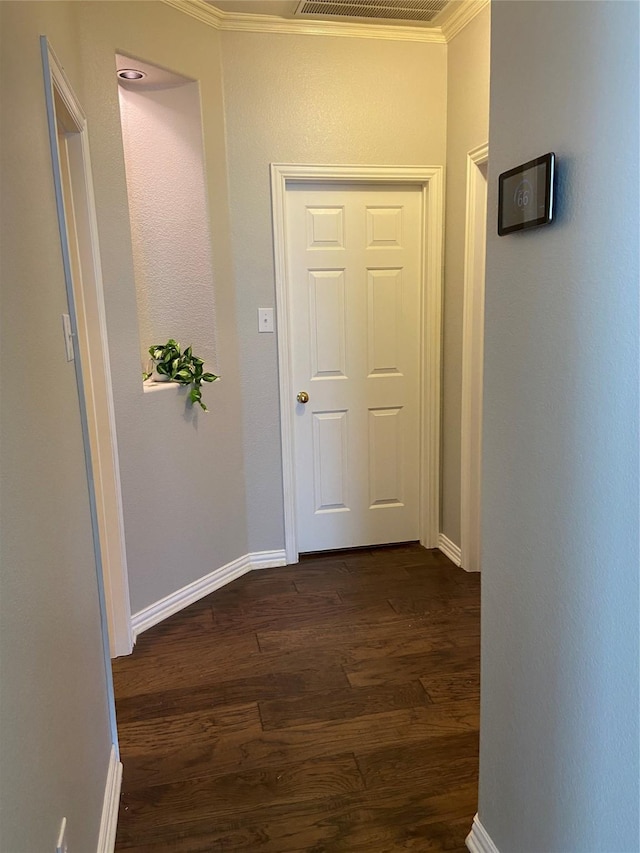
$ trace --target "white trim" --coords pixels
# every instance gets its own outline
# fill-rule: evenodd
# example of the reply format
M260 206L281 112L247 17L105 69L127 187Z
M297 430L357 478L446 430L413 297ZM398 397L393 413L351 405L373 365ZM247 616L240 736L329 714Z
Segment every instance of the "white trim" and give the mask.
M106 405L109 430L104 430L106 442L105 453L109 457L103 460L102 466L113 479L113 505L109 508L112 518L107 557L104 567L109 613L110 644L112 657L129 654L133 647L127 559L125 543L124 518L113 390L110 362L103 281L99 250L97 216L92 182L90 178L86 183L87 207L93 259L93 267L100 334L97 343L102 352L102 362L106 392ZM81 138L84 172L89 179L92 174L87 132L83 132ZM104 495L103 500L108 500L108 495Z
M449 42L463 30L485 7L490 6L491 0L468 0L459 5L453 13L447 19L442 21L441 30L447 43Z
M258 570L278 567L286 565L286 555L284 549L278 550L255 552L248 555L252 570Z
M443 231L443 166L379 166L271 164L271 177L277 312L280 410L284 498L285 549L288 564L298 562L295 510L295 486L293 440L293 410L290 404L295 395L292 378L292 319L289 308L289 283L287 279L286 224L286 190L289 183L301 182L383 183L421 185L423 195L423 217L424 225L422 261L423 289L423 306L421 322L422 372L420 488L420 542L427 548L437 547L439 527L440 485L440 385Z
M165 4L218 30L222 29L223 20L227 14L202 0L162 0Z
M48 70L52 81L55 85L58 92L73 121L76 125L77 131L81 133L86 127L86 116L72 89L69 81L64 70L50 44L47 41L47 49L49 61L49 66Z
M439 27L429 28L341 22L337 21L289 19L274 15L261 15L235 12L231 13L224 12L201 0L163 0L166 4L218 30L288 34L382 39L444 44L446 40Z
M172 593L162 599L134 614L132 618L132 628L135 639L145 631L202 598L250 571L286 565L286 559L284 550L264 551L247 554L216 569L208 574Z
M440 532L438 539L438 549L448 557L456 566L461 567L461 549L444 534Z
M61 65L46 38L42 37L42 52L45 63L45 90L50 118L55 124L49 129L64 266L75 353L75 364L79 394L82 398L83 419L87 419L90 411L98 440L95 447L91 446L88 423L85 438L89 443L91 460L87 467L91 486L99 495L102 512L97 523L100 531L97 559L100 564L104 590L104 614L107 620L109 645L112 657L129 654L132 650L131 617L118 450L107 335L106 316L97 223L86 118ZM75 145L79 141L79 160L72 161L77 180L73 180L75 202L79 202L86 217L92 261L85 267L86 281L76 283L80 290L93 288L92 294L97 314L98 333L91 338L92 347L88 346L89 364L81 366L78 333L83 332L88 336L85 326L78 330L76 302L69 251L68 223L64 208L64 197L59 145L57 140L54 89L63 102L73 124L69 139ZM96 391L96 384L90 377L97 377L105 392ZM96 406L98 399L100 409L107 413L100 419ZM91 359L91 351L98 351L101 356ZM84 293L79 293L78 298L84 302ZM87 374L88 382L83 381L83 374Z
M223 12L203 0L163 0L164 3L220 31L235 31L360 38L444 44L457 35L491 0L463 0L457 10L442 22L441 26L423 27L324 20L314 20L290 19L274 15L263 15L238 12Z
M123 767L118 758L117 750L114 745L111 751L104 796L100 828L97 849L97 853L113 853L115 848L116 834Z
M217 569L146 607L132 616L132 628L135 639L140 634L203 597L250 571L252 567L248 555L245 555Z
M423 184L423 220L425 228L422 263L423 301L421 339L422 368L423 376L421 406L421 431L422 441L420 465L421 469L420 482L420 543L426 548L434 548L438 540L440 520L440 464L442 306L444 248L444 206L443 167L435 167Z
M476 814L473 821L472 828L465 841L466 846L471 853L499 853L498 849L495 845L479 819L478 814Z
M481 538L480 525L481 502L482 399L484 334L484 277L477 274L479 262L484 269L485 246L477 244L478 216L486 214L487 182L479 167L488 162L488 144L484 143L467 154L465 251L464 272L462 378L461 409L461 564L467 571L480 571ZM482 214L479 208L480 203L483 207Z

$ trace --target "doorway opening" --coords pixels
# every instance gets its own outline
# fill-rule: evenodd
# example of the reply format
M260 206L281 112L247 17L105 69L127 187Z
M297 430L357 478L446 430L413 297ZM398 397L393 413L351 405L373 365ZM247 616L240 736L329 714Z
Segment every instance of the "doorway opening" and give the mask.
M42 37L41 42L55 190L69 313L68 352L74 361L79 396L91 506L101 610L104 622L105 652L113 657L129 654L132 650L131 619L118 455L103 289L86 119L65 75L46 39Z

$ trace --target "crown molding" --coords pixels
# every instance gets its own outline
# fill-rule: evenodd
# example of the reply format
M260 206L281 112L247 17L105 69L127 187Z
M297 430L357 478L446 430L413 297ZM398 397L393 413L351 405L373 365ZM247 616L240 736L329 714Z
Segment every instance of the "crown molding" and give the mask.
M491 0L465 0L447 19L443 20L440 28L446 42L450 41L457 35L486 7L490 5Z
M222 24L223 18L228 16L202 0L162 0L163 3L176 9L181 12L190 16L216 29L222 29Z
M428 43L445 44L446 40L439 28L425 29L414 27L375 25L327 21L301 21L270 16L251 15L244 13L238 13L225 20L221 28L225 30L315 35L339 37L362 38Z
M221 12L202 0L163 0L164 3L220 31L234 31L297 34L358 38L364 38L444 44L446 40L440 27L426 28L402 26L377 25L328 21L315 21L283 18L279 16Z
M223 12L203 0L163 0L164 3L220 31L234 31L297 34L358 38L366 38L427 43L445 44L453 38L481 11L490 4L490 0L465 0L440 26L428 28L332 21L289 19L278 16Z

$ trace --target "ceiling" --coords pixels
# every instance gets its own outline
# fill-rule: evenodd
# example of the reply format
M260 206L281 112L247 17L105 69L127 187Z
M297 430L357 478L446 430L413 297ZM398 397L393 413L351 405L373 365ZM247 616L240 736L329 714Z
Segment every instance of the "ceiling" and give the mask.
M308 21L326 21L391 26L410 26L428 29L438 29L462 4L462 0L301 0L237 0L207 0L208 4L224 14L232 14L243 13L249 15L271 16L275 19L282 19L299 22ZM299 7L305 7L306 11L301 14Z

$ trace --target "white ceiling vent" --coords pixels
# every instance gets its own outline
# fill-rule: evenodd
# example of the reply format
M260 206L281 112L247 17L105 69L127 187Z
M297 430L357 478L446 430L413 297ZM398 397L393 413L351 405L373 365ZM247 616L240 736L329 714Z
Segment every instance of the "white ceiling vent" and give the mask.
M301 0L294 15L303 17L320 15L325 16L403 21L430 22L447 4L448 0Z

